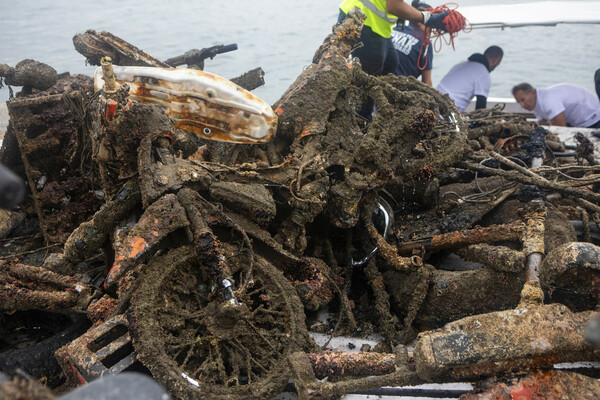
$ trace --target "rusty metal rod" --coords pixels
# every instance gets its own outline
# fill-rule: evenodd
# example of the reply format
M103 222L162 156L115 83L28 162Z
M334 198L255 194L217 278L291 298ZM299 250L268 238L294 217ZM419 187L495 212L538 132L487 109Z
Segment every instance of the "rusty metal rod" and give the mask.
M490 243L500 241L513 241L520 240L525 230L525 225L520 221L516 221L508 224L496 225L446 233L434 236L430 238L417 241L403 243L398 246L398 253L403 254L407 254L417 249L423 248L430 251L435 251L475 244L480 243Z
M164 196L147 208L142 215L140 219L128 233L124 246L117 253L115 257L115 261L105 280L104 286L108 288L115 284L120 277L121 277L146 255L151 252L164 237L178 229L189 225L184 208L179 203L175 194L169 194Z
M481 244L475 244L459 249L457 252L460 257L467 261L476 262L487 266L499 271L518 272L523 270L525 265L525 255L519 251L511 249L505 246L494 246L483 243Z
M377 205L379 211L385 216L383 234L380 234L374 224L373 219L369 217L363 218L370 238L375 242L375 248L366 256L361 260L357 262L353 261L352 266L364 265L369 259L377 253L388 262L396 269L401 271L405 271L415 267L419 267L423 265L422 259L417 256L407 257L403 257L399 255L396 247L389 244L386 239L389 229L393 223L393 214L390 216L380 201ZM371 216L376 213L367 211L367 215Z
M545 251L544 235L545 229L545 219L547 212L544 202L540 200L534 200L529 203L525 211L526 226L527 228L524 233L522 238L523 244L523 252L528 258L528 266L526 275L527 281L536 281L539 285L539 270Z
M395 371L395 355L388 353L362 352L356 352L329 351L322 353L307 353L316 377L321 379L327 376L368 376L383 375L391 373Z
M0 266L0 310L43 310L63 313L84 312L94 293L92 288L70 276L55 273L44 268L14 263L6 263Z

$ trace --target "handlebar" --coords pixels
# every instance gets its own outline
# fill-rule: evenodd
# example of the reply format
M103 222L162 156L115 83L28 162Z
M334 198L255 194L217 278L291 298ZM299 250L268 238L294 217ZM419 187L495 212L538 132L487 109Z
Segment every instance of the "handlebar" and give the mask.
M238 47L237 43L231 43L233 44L225 45L221 45L222 47L218 49L217 53L220 54L228 52L237 50L238 48Z
M202 66L205 59L209 58L213 59L216 55L236 50L238 49L238 45L235 43L227 45L218 45L207 48L203 48L202 50L194 49L188 51L182 55L168 59L165 63L174 67L185 64L188 65L198 65Z

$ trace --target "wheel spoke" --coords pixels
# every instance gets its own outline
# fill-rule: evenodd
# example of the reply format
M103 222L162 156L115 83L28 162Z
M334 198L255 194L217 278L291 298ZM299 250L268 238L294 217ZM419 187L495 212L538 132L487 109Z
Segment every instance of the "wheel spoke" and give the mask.
M226 368L224 364L222 356L221 351L218 344L214 344L210 347L213 347L215 351L216 355L215 360L216 358L216 364L218 368L220 377L222 382L226 382L227 380Z
M233 339L231 343L238 351L246 355L250 361L254 362L253 363L264 371L268 371L268 369L252 356L250 352L245 348L245 346L236 339Z
M248 326L252 329L254 330L254 331L262 340L265 343L274 351L276 351L276 346L264 335L263 335L257 327L249 321L247 321Z
M213 372L214 370L214 359L210 353L204 359L197 368L192 371L192 376L197 377L198 380L206 381L210 381L215 379Z
M156 257L146 266L145 277L132 299L132 312L136 318L134 346L142 362L147 366L158 381L172 389L175 398L194 398L203 397L221 400L232 398L257 399L263 389L271 388L273 383L288 380L276 367L285 353L302 349L308 336L303 324L302 306L292 286L274 266L257 257L251 270L239 263L239 257L232 258L228 267L234 272L231 276L236 283L235 296L241 304L236 308L222 300L221 295L209 295L203 288L214 286L201 262L195 258L193 248L187 246ZM198 381L199 386L180 384L182 373Z
M277 317L285 317L286 313L281 311L269 309L265 308L262 304L254 310L252 311L252 315L256 315L260 313L263 314L268 314Z

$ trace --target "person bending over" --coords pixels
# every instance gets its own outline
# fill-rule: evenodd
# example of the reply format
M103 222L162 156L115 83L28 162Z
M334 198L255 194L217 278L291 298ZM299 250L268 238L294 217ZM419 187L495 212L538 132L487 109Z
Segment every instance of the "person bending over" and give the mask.
M501 63L503 56L503 50L497 46L489 46L483 54L479 53L472 54L467 61L462 62L452 67L450 71L444 76L437 86L436 89L443 93L448 95L455 103L460 112L464 112L467 107L470 103L473 97L477 97L475 109L487 108L487 99L491 85L491 78L490 73Z
M600 100L596 95L582 87L571 84L558 84L542 89L537 89L524 82L512 87L512 93L516 101L525 109L533 112L540 123L544 124L548 123L552 125L591 128L600 128Z

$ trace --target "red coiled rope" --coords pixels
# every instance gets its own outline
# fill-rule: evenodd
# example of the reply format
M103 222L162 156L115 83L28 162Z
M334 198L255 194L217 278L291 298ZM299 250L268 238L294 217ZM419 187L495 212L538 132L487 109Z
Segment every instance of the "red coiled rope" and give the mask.
M442 45L442 39L447 44L451 44L454 51L454 39L461 30L467 33L471 31L471 26L464 16L456 10L458 8L458 4L454 3L448 3L434 8L429 8L426 10L434 14L441 13L447 10L448 14L442 21L445 27L445 31L441 31L436 29L432 29L428 27L422 32L423 36L418 37L423 39L422 41L418 61L418 66L420 70L425 70L428 61L426 55L424 58L426 63L421 67L421 59L424 49L431 44L431 35L435 36L434 47L434 52L440 52ZM448 33L449 39L446 39L445 34Z

